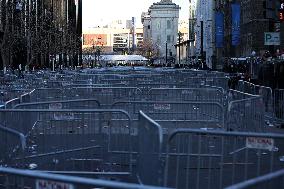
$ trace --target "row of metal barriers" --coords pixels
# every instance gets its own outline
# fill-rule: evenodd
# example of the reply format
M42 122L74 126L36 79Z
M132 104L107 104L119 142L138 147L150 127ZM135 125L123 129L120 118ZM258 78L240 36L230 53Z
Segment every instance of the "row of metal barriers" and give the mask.
M203 72L192 70L146 70L101 71L89 70L81 72L50 73L46 72L24 76L25 83L34 83L34 87L26 86L30 91L22 94L16 98L6 101L0 113L0 137L1 151L0 158L1 170L0 183L2 188L25 188L29 187L46 188L52 186L64 188L92 188L96 187L111 188L148 188L152 186L175 188L221 188L240 183L247 187L252 186L242 182L259 177L268 174L269 178L279 177L279 172L272 173L282 169L284 158L282 153L284 136L265 124L267 113L264 95L231 90L224 86L229 77L222 73ZM283 182L273 180L273 182L264 182L271 188L283 186ZM9 84L22 82L12 78ZM178 86L182 81L188 86ZM271 112L271 118L276 117Z

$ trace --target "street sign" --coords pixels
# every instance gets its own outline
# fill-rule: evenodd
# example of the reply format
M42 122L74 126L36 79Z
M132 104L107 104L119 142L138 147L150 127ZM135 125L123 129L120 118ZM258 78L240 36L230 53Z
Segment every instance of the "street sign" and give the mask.
M264 45L270 46L273 45L280 45L280 32L265 32L264 35Z
M246 147L248 148L257 149L270 150L270 151L274 149L274 140L270 138L266 138L252 137L247 137L246 140Z
M276 32L280 32L281 27L280 22L276 22L275 25L275 30Z

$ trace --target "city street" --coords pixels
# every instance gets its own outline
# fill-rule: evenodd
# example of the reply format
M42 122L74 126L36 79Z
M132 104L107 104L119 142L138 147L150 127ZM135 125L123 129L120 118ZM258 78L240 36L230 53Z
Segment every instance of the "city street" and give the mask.
M284 4L284 0L214 0L146 0L142 1L90 0L1 0L0 8L0 189L164 189L168 188L187 189L267 189L284 188Z

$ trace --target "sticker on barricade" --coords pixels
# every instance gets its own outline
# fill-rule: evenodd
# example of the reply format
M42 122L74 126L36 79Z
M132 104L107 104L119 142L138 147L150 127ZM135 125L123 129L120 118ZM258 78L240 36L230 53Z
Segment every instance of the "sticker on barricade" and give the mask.
M70 112L55 112L54 115L54 119L57 120L73 120L74 118L74 113ZM52 110L57 110L62 109L63 105L62 107L62 103L52 103L50 104L49 105L49 109Z
M36 189L75 189L74 185L70 184L57 182L53 181L43 180L36 180Z
M62 109L62 103L53 103L49 104L49 109L51 110Z
M191 90L182 90L181 94L192 94L194 92Z
M74 113L66 112L67 113L63 112L65 113L59 112L58 113L54 113L54 119L57 120L74 120Z
M171 109L171 105L169 104L154 104L154 110L170 110Z
M268 150L272 151L274 148L274 139L270 138L266 138L252 137L247 137L246 140L246 147L248 148L259 149Z

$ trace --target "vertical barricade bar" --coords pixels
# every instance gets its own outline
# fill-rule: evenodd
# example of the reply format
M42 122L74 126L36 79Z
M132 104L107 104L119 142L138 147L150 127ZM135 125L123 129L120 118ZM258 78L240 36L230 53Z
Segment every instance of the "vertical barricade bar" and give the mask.
M0 111L0 121L3 125L2 132L0 127L1 144L8 147L0 151L8 151L4 156L0 156L0 162L6 163L9 159L7 166L19 165L17 167L29 165L35 166L40 170L55 171L74 171L78 173L81 171L91 171L87 174L96 174L92 171L100 172L112 170L113 174L120 171L122 175L129 176L132 172L132 150L130 138L131 120L127 112L121 110L73 109L56 109L54 105L54 109L9 109ZM27 152L24 158L22 152L17 149L24 145L17 145L22 142L25 136L27 139ZM106 143L114 144L113 140L120 138L123 141L120 146L113 146L116 148L107 148ZM103 118L106 123L110 123L104 131L98 130L103 126L101 122ZM10 137L12 131L18 135L20 136L21 142L17 139ZM110 132L113 127L117 128L115 132ZM103 148L106 153L101 155ZM104 114L110 114L110 116L104 117ZM109 139L109 142L105 142L104 139ZM112 159L107 159L108 155ZM92 162L94 166L89 166ZM9 164L10 160L13 164ZM111 164L107 161L110 160Z
M163 139L163 135L161 126L155 122L141 111L139 113L138 140L139 140L138 161L138 178L143 184L156 185L161 185L162 181L161 176L162 176L161 163L160 157L162 148Z
M228 106L227 117L227 130L233 131L263 131L264 127L264 110L265 110L263 102L262 97L257 95L251 95L246 93L242 93L238 91L231 90L229 94L229 98L230 98Z
M276 89L274 94L274 110L276 118L277 119L284 123L284 89Z

